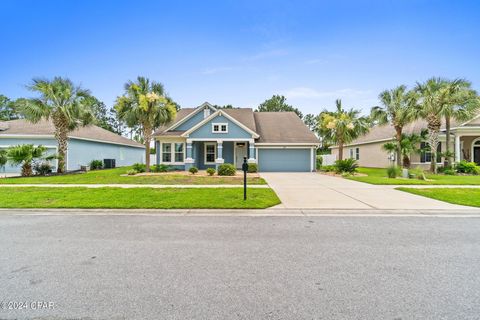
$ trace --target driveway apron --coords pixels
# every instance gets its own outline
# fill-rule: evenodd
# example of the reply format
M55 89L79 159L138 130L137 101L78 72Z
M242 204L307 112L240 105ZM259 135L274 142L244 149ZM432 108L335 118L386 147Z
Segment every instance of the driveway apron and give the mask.
M342 178L315 173L267 173L261 173L261 175L274 190L283 203L274 208L303 209L439 209L443 210L454 209L473 209L470 207L460 206L392 189L388 186L371 185Z

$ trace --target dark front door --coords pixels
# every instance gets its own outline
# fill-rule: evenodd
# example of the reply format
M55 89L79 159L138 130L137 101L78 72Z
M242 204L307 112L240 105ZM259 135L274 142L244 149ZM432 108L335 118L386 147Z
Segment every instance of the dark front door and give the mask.
M476 165L480 165L480 147L474 147L474 151L473 158L474 162L478 164Z

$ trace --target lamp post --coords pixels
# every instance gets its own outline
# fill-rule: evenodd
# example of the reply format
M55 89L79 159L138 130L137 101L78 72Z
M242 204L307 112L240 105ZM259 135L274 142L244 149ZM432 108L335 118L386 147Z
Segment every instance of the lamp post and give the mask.
M244 157L244 162L243 160L242 168L244 175L244 200L248 199L247 198L247 174L248 168L247 157Z

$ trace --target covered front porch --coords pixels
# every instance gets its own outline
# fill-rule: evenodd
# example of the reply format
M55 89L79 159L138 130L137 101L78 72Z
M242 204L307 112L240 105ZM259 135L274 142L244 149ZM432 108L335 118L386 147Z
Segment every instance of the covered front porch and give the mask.
M458 132L455 135L455 140L454 144L455 148L455 161L458 162L462 160L471 161L475 162L480 166L480 131L476 133L472 133Z
M187 170L193 166L194 166L202 170L209 168L218 168L219 164L228 163L234 164L237 169L241 169L243 163L244 157L247 157L249 163L256 163L255 145L253 139L221 139L217 140L209 139L186 139L186 149L185 170Z

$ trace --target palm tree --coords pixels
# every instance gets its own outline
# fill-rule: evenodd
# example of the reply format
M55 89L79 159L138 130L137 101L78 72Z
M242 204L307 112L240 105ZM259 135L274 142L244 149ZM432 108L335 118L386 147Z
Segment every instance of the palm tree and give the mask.
M345 110L342 107L341 99L336 99L336 110L332 112L324 110L319 116L319 133L324 141L336 144L339 149L339 160L343 160L343 151L344 145L349 143L361 135L367 133L370 127L370 122L368 118L360 116L360 111L355 109Z
M419 97L419 102L417 112L418 115L426 120L428 132L428 141L431 152L431 163L430 168L431 172L436 173L437 171L437 149L439 142L439 133L441 125L441 121L442 117L445 113L445 97L447 81L441 78L432 78L423 83L417 83L415 90Z
M452 154L450 151L450 140L451 120L454 119L458 121L465 121L470 119L477 114L480 107L480 100L476 91L471 88L471 82L461 79L456 79L452 81L446 81L445 86L443 89L445 96L443 111L443 115L445 119L446 137L446 150L444 154L446 159L446 165L451 165Z
M402 85L393 89L384 91L380 93L379 98L382 106L376 106L371 109L371 118L380 125L388 124L392 125L395 130L395 139L397 143L396 157L397 165L402 166L401 148L400 150L403 127L414 120L415 120L415 108L416 101L415 96L412 92L408 91L406 86Z
M58 143L58 166L57 170L60 174L65 171L65 159L67 159L68 139L68 134L79 127L91 124L95 120L92 110L92 99L89 91L73 84L71 80L59 77L55 77L53 80L41 79L34 79L31 85L26 87L32 91L39 93L41 97L32 99L22 99L17 104L21 113L31 122L36 123L43 119L47 120L51 119L55 128L54 135Z
M176 117L176 108L174 103L165 94L163 85L159 83L150 80L144 77L138 77L136 82L128 81L125 85L125 94L117 98L115 107L121 120L125 121L130 128L139 127L146 148L145 153L146 167L146 171L150 172L150 144L154 130L161 126L170 122Z
M21 176L31 176L33 173L32 167L33 167L32 163L38 159L45 159L47 160L53 158L53 156L45 157L46 147L40 145L36 147L32 144L27 144L23 145L19 145L10 147L7 152L7 157L9 162L13 165L21 165Z

